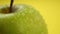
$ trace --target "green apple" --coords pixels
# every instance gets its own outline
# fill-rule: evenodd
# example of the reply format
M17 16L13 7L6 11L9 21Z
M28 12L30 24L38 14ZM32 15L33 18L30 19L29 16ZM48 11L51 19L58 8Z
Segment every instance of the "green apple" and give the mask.
M27 5L22 4L18 5L11 6L13 5L11 3L10 7L8 6L0 6L0 34L48 34L47 27L47 25L46 25L44 20L42 16L40 15L39 11L38 11L32 7ZM13 3L13 2L12 1L12 3Z
M4 6L6 7L2 6L0 9L0 33L3 34L48 34L47 27L43 18L40 14L39 11L38 11L32 7L31 6L20 4L22 5L15 5L13 8L13 12L10 12L9 14L9 9L8 11L9 6Z

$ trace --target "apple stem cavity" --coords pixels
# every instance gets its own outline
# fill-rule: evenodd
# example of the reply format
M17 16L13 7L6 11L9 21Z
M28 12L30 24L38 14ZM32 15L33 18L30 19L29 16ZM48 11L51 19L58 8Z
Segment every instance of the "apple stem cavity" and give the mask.
M10 6L9 13L11 13L13 8L12 9L14 0L11 0Z

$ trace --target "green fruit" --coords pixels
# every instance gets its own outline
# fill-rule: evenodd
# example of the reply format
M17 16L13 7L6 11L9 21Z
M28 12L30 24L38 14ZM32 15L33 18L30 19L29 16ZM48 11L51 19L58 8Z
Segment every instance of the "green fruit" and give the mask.
M38 11L32 7L31 6L23 5L15 5L13 8L13 12L9 13L9 9L8 11L9 7L10 6L5 6L4 8L3 5L0 9L0 34L48 34L47 27L42 17Z

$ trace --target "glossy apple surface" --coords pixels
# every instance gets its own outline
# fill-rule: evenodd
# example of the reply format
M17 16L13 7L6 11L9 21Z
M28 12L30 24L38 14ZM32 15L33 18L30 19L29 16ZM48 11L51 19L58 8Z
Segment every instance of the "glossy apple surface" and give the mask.
M15 5L13 8L13 12L9 13L9 12L8 8L9 10L8 6L2 6L0 9L0 33L3 34L48 34L47 27L42 16L40 15L39 11L38 11L32 7L27 5Z

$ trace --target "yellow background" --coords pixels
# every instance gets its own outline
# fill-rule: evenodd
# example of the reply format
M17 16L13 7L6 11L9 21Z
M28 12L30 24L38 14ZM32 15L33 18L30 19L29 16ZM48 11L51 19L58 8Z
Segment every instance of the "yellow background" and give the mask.
M60 34L60 0L15 0L14 4L27 4L32 6L36 8L35 9L40 11L40 13L43 17L44 18L47 25L48 31L49 34ZM0 0L0 5L5 5L10 3L10 0Z

